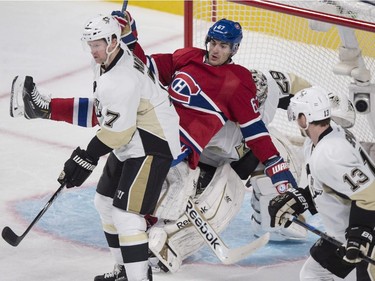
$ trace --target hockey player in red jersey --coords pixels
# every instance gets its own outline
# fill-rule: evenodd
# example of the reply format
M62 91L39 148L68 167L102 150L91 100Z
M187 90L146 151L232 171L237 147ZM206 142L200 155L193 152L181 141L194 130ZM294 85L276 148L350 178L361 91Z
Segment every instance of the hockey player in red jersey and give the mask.
M228 120L238 123L247 145L255 154L261 162L266 162L278 154L269 137L268 131L260 118L256 96L256 89L249 70L233 62L232 58L238 50L242 37L241 27L238 23L223 19L216 23L209 29L206 39L207 50L195 48L186 48L178 50L172 54L158 54L150 56L157 67L160 81L167 87L172 100L180 117L181 135L181 141L193 151L189 158L190 167L194 169L199 161L199 155L210 140Z

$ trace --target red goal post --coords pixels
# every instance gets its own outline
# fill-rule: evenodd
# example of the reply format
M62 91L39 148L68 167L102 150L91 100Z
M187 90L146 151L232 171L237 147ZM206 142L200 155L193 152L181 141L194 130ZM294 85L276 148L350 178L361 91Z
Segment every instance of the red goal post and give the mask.
M269 70L277 70L295 74L304 78L314 85L319 85L333 92L340 92L349 95L349 84L354 81L351 76L335 74L332 69L339 61L339 49L343 44L343 39L340 35L338 26L343 26L348 29L354 30L355 40L362 52L364 66L371 72L371 84L375 79L375 7L357 0L348 1L344 0L333 1L329 0L284 0L272 1L250 0L235 1L217 0L207 1L195 0L193 1L185 1L185 46L192 46L204 48L204 40L209 27L216 21L222 18L226 18L240 22L243 28L244 36L239 51L234 57L234 61L250 69ZM370 142L375 142L375 133L369 124L370 114L357 114L356 126L352 129L360 140ZM280 110L271 125L289 135L300 135L294 124L287 121L285 111ZM324 31L312 30L310 26L312 20L319 22ZM371 102L375 102L374 94ZM353 42L350 38L349 43Z

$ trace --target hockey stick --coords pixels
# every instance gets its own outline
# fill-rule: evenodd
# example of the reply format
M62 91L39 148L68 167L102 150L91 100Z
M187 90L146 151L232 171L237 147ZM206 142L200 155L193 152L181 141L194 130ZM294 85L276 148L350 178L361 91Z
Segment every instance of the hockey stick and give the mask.
M297 224L314 233L322 238L338 247L342 247L344 243L342 243L334 238L335 237L330 236L311 225L306 223L291 215L289 215L288 218L291 221ZM375 265L375 260L365 255L361 252L360 251L359 255L361 259L371 264Z
M11 245L15 247L20 243L31 229L39 220L48 209L59 194L65 186L67 184L63 183L57 190L45 205L41 211L39 213L34 219L22 235L18 236L11 228L7 226L3 228L2 235L3 239Z
M122 12L124 13L126 11L128 3L128 0L124 0L123 3L121 11Z
M271 234L267 233L257 239L253 241L248 244L232 249L228 248L216 232L204 217L190 198L187 203L185 213L190 221L202 237L203 239L215 254L223 264L232 264L246 257L254 252L268 243L270 235Z

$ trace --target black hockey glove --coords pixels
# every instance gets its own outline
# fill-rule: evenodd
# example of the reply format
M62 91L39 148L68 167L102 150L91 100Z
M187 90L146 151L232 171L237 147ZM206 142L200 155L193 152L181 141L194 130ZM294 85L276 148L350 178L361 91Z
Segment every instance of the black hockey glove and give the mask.
M78 146L73 152L70 158L65 162L63 171L61 173L58 179L58 183L66 183L66 187L69 188L82 185L84 181L88 178L96 166L99 159L93 159L89 156L85 150L80 149Z
M269 204L268 209L271 219L270 226L273 227L280 225L284 225L284 227L288 227L291 223L284 215L291 214L296 216L308 210L313 214L317 213L314 204L312 200L311 194L308 188L302 189L304 188L293 188L284 193L277 196L272 199Z
M361 262L360 253L361 251L365 255L369 255L370 246L373 242L374 231L368 227L360 226L353 227L348 227L346 230L345 236L347 240L346 245L346 249L341 249L341 252L345 261L349 263L354 264Z

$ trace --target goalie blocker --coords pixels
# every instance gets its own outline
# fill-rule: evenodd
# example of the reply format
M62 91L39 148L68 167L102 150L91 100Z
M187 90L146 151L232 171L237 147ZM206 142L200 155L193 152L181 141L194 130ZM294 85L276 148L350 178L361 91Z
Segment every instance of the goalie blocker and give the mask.
M305 240L307 236L307 230L300 226L295 224L288 228L278 227L270 227L270 217L268 211L268 206L271 199L278 195L278 194L271 181L263 172L263 165L260 164L251 176L250 181L253 190L253 194L251 200L251 204L253 209L253 213L251 219L251 226L255 236L259 237L267 232L271 234L270 241L296 241ZM283 158L284 158L289 167L289 169L297 181L301 175L301 164L302 160L300 156L297 155L296 147L292 145L288 139L279 132L276 128L270 127L269 130L273 142ZM305 220L301 215L300 219Z

